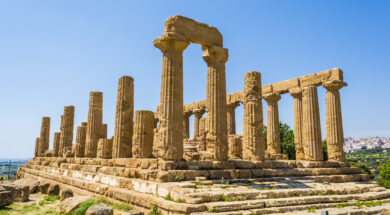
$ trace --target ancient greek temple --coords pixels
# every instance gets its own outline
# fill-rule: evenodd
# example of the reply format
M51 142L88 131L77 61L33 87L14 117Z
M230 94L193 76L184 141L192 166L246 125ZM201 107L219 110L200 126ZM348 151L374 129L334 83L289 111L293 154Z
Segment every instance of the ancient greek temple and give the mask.
M57 182L64 186L130 203L139 207L149 210L152 200L158 203L159 209L165 214L191 214L197 212L204 215L208 211L221 213L249 208L284 206L282 202L270 204L262 200L257 204L244 202L239 206L229 207L219 202L226 191L221 186L226 186L226 179L230 183L243 183L243 179L282 181L287 184L297 179L300 184L295 186L310 186L299 180L311 180L329 183L356 183L369 180L368 176L360 173L360 168L350 168L343 151L344 138L340 97L340 89L347 85L343 79L343 70L335 68L262 86L260 71L248 71L242 79L242 90L231 94L226 94L226 81L225 64L228 59L228 49L223 46L223 37L216 28L182 16L172 16L166 20L163 34L152 42L162 53L162 62L160 102L156 110L134 110L134 79L129 76L119 77L116 104L114 137L107 137L107 125L103 121L103 92L90 92L87 121L78 126L73 135L75 106L65 106L59 131L54 133L53 147L49 150L50 118L43 116L40 135L35 140L35 158L18 171L18 177L26 177ZM192 43L199 43L203 51L202 57L207 65L207 76L206 99L188 104L183 104L183 52ZM294 137L296 160L289 160L282 150L280 132L278 103L282 94L289 94L293 99L294 127ZM233 187L229 195L235 195L246 200L266 197L263 191L243 194ZM320 86L326 89L325 119L321 119L317 91ZM202 186L219 184L214 198L206 189L199 189L200 182ZM235 110L241 104L244 110L244 118L236 119ZM243 134L236 134L236 120L243 120ZM328 160L324 161L322 141L326 137L328 153ZM305 203L310 204L317 201L330 202L336 201L330 198L325 201L317 197ZM194 114L193 138L190 138L190 118ZM267 105L266 123L263 119L263 105ZM325 123L326 133L321 135L321 123ZM177 202L166 202L167 194ZM263 132L264 124L267 124L266 141ZM288 195L301 195L300 192L292 194L287 190ZM362 187L368 184L354 184ZM336 200L344 201L347 197ZM365 191L372 188L361 188Z

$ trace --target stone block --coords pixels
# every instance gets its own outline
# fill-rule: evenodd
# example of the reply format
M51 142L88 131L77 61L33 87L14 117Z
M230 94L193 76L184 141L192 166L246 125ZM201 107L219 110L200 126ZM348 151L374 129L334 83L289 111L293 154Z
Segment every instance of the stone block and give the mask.
M262 94L266 94L271 93L273 92L273 88L272 84L267 84L269 85L263 85L262 88Z
M284 93L288 93L289 89L290 89L294 88L299 87L299 79L297 78L293 78L295 79L284 80L286 81L277 82L272 85L273 91L273 93L283 94Z
M331 70L326 70L321 72L308 75L303 76L299 78L300 80L300 86L303 87L309 86L312 85L318 86L329 79L331 75Z

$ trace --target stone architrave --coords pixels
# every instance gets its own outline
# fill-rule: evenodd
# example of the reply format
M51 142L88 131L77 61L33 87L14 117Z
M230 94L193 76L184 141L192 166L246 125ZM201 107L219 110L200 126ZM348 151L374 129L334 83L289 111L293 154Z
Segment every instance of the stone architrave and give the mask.
M38 157L42 157L44 156L44 152L49 149L50 128L50 117L42 117L41 132L40 131L39 145Z
M323 87L327 89L326 98L326 113L325 111L326 117L326 138L328 154L328 161L345 162L346 160L344 150L343 151L344 140L341 108L340 95L339 90L343 87L348 85L341 81L331 81L323 83Z
M54 133L53 146L53 157L59 157L59 150L60 140L61 132L56 132Z
M39 157L38 153L39 151L39 137L36 138L35 146L35 150L34 157Z
M85 151L85 157L92 158L96 158L97 154L97 150L98 142L99 141L102 129L102 118L103 94L102 92L92 91L90 93L89 106L88 119L86 136Z
M228 59L228 49L213 45L209 47L202 46L203 52L204 50L203 58L207 64L207 76L206 99L206 107L208 111L206 119L206 149L209 154L209 160L224 161L228 159L227 125L226 100L226 87L225 64Z
M238 105L239 107L239 103L235 102L233 103L227 104L227 125L228 135L232 135L236 134L236 128L235 113L235 109Z
M113 140L111 139L104 138L100 138L98 142L97 153L97 158L109 159L112 158Z
M199 143L198 146L198 151L205 151L206 149L206 134L205 127L206 119L205 117L201 117L199 121L199 134L197 138Z
M190 136L190 129L189 120L190 122L189 118L192 114L191 112L185 112L183 116L183 138L189 138Z
M64 108L64 112L62 116L61 131L59 146L59 150L58 153L61 157L64 151L62 150L66 147L71 147L72 145L73 138L74 120L74 106L65 106Z
M154 134L153 130L154 124L154 113L151 111L143 110L139 110L135 112L134 132L133 135L133 144L132 153L134 158L148 158L152 157L153 153L153 142Z
M281 149L280 130L279 119L278 102L281 98L279 94L274 93L271 93L263 95L264 99L266 100L268 105L267 108L267 151L272 155L282 154L281 153Z
M245 74L244 83L244 110L243 135L242 158L245 160L257 161L264 160L265 152L265 143L263 131L263 122L262 99L261 75L258 71L253 71Z
M323 154L321 134L320 121L319 109L318 100L317 87L313 85L310 85L303 88L302 99L302 105L303 123L302 136L305 156L305 160L312 161L323 161Z
M119 79L118 84L117 101L116 108L115 127L115 131L113 143L113 158L126 158L131 157L132 151L133 120L134 110L134 79L129 76L123 76Z
M302 89L300 88L294 88L289 90L290 95L293 97L293 102L294 122L294 139L296 155L296 160L304 160L305 158L304 148L303 144L302 135L302 128L303 124L302 113Z
M199 135L200 130L199 126L200 126L199 124L200 120L202 117L205 111L204 109L195 109L197 110L193 110L194 116L194 139L198 139L200 134Z
M75 150L74 151L75 157L84 157L85 153L85 146L86 136L87 126L82 124L82 125L77 127L76 136Z
M183 83L183 52L191 42L183 38L176 38L172 35L166 34L159 38L158 38L153 42L155 47L160 49L163 54L161 86L159 112L159 135L158 157L167 160L181 160L183 157Z

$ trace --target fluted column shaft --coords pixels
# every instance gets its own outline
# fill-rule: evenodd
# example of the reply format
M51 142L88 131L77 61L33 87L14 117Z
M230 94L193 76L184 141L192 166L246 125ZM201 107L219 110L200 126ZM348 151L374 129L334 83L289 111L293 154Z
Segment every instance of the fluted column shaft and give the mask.
M210 47L201 47L204 51L203 57L207 65L207 77L206 100L206 106L208 111L206 119L206 149L210 154L210 160L223 161L228 159L227 125L226 102L226 88L225 65L228 58L228 50L224 48L216 46L212 46Z
M44 152L49 149L50 128L50 117L42 117L41 131L40 134L39 143L39 147L38 156L42 157L44 156Z
M85 153L85 146L86 136L87 126L82 124L82 125L77 127L76 135L75 152L75 157L84 157Z
M262 98L261 73L254 71L245 74L244 81L244 110L243 133L243 159L246 160L257 161L264 160L265 152L265 147L263 129L263 119L262 102Z
M199 129L200 124L198 123L200 123L200 119L201 119L205 111L204 109L200 109L192 111L194 112L194 139L198 139L198 138L200 134L200 127Z
M236 134L236 128L235 113L235 109L238 105L239 107L239 103L230 103L232 104L227 104L227 130L229 135Z
M118 84L117 99L115 121L115 130L114 132L112 156L114 158L124 158L131 157L132 140L133 130L134 101L134 79L129 76L123 76L119 79Z
M39 151L39 137L36 138L35 146L35 150L34 157L39 157L39 153L38 155Z
M59 157L59 153L60 143L61 132L56 132L54 133L53 146L53 157ZM62 155L61 156L62 158Z
M189 138L190 136L190 127L189 118L191 115L191 114L189 111L188 113L184 113L183 118L183 138Z
M288 91L293 98L293 102L294 122L294 139L296 155L296 160L304 160L305 158L303 143L302 138L302 128L303 124L302 113L302 89L300 88L295 88Z
M96 158L97 154L97 148L98 142L100 138L102 129L102 115L103 97L103 93L101 92L92 91L90 94L89 106L88 119L86 136L85 153L85 157L92 158Z
M279 94L271 94L273 93L264 95L264 99L266 100L268 105L267 108L267 150L271 155L276 154L281 154L281 147L280 132L279 117L278 106L278 102L281 98Z
M152 157L153 151L153 145L154 133L153 129L154 125L154 113L151 111L143 110L139 110L135 112L134 132L133 137L133 147L132 149L133 157L138 158L148 158Z
M302 132L303 144L304 146L305 160L314 161L323 161L323 154L321 133L320 122L319 108L318 101L317 87L312 85L303 88L302 99L303 128Z
M206 119L205 117L201 117L199 121L199 133L197 138L199 142L198 149L198 151L205 151L206 149L206 133L205 129Z
M163 55L161 86L159 112L159 120L160 122L158 131L159 133L159 138L158 157L159 157L165 160L179 160L183 158L183 80L183 58L182 53L189 44L189 41L183 41L165 35L159 38L154 41L154 46L158 48L162 51Z
M64 151L62 150L66 147L72 147L73 136L74 122L74 106L65 106L64 108L64 112L62 116L60 141L59 144L59 149L58 153L61 158L62 156Z
M347 85L346 83L339 81L334 81L330 82L325 82L322 86L328 90L326 94L326 113L325 111L326 117L326 138L328 153L328 160L331 161L345 162L346 160L343 148L344 142L343 130L342 119L341 106L339 89Z

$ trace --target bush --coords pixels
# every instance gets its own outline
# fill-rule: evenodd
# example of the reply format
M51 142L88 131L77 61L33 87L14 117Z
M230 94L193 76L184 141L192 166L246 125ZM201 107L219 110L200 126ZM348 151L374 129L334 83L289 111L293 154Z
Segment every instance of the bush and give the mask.
M99 204L99 201L89 200L86 201L81 203L79 207L71 214L74 215L85 215L85 214L89 207L93 206L94 205Z
M378 168L380 169L379 174L379 185L384 187L388 189L389 187L390 189L390 160L387 160L387 162Z

